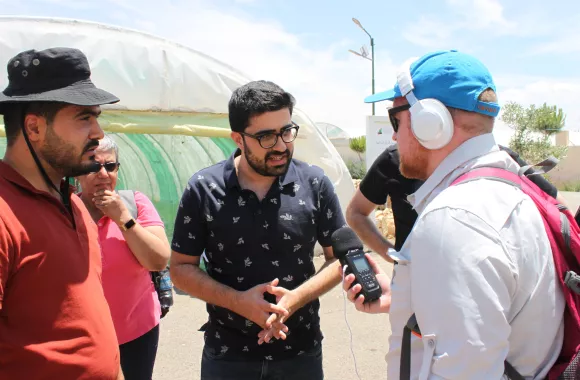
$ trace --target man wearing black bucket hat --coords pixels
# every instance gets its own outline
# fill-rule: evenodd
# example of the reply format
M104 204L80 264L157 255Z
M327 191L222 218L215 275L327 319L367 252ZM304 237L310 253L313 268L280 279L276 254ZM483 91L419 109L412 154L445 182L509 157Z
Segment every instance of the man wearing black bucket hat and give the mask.
M99 166L94 160L94 151L104 134L97 121L101 105L118 102L118 97L95 87L90 78L90 68L86 57L80 50L67 48L55 48L41 51L30 50L20 53L7 63L9 85L0 96L0 111L3 115L8 146L4 158L0 163L0 379L121 379L119 352L114 328L101 285L101 257L96 227L81 200L68 189L68 178L98 170Z

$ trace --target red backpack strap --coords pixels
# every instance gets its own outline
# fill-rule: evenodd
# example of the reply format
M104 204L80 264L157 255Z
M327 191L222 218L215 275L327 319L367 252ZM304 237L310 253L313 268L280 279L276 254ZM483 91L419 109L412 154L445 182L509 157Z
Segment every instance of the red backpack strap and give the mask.
M480 167L482 168L477 168L465 173L457 178L451 185L452 186L457 184L471 181L482 178L486 179L490 179L503 182L521 188L523 183L522 178L517 174L504 169L499 168L487 167Z

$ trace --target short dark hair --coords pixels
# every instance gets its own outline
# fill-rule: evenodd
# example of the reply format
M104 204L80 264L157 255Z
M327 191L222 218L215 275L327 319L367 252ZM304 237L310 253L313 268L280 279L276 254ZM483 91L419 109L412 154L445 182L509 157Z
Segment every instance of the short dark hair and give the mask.
M11 110L5 112L4 117L4 125L7 141L7 146L11 146L16 140L22 129L23 116L29 114L40 116L46 119L48 125L52 124L56 115L60 110L69 105L70 104L59 102L33 102L26 104L15 104ZM23 113L24 107L26 107L25 113Z
M243 132L248 126L250 118L268 112L277 111L285 108L289 109L291 115L296 101L293 96L274 83L269 81L260 80L248 83L236 89L232 94L229 104L229 119L231 130L235 132Z

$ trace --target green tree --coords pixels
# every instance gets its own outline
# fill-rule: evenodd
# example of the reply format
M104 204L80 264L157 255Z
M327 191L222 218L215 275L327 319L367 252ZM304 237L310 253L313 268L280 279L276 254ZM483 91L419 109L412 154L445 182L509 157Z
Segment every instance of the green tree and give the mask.
M360 136L358 137L350 138L349 141L349 147L358 154L360 160L362 161L362 154L364 154L366 150L366 136Z
M549 106L545 103L539 107L532 105L526 108L515 102L509 102L504 107L501 119L503 121L514 130L514 134L511 139L509 144L510 148L516 152L525 160L531 164L540 162L550 156L560 159L566 155L567 147L554 146L551 142L551 136L562 130L565 125L565 115L562 109L555 106Z
M350 149L356 152L359 158L359 162L350 161L346 164L348 168L352 178L357 179L362 179L366 173L366 165L362 155L366 152L366 136L358 136L360 137L349 138L349 145Z

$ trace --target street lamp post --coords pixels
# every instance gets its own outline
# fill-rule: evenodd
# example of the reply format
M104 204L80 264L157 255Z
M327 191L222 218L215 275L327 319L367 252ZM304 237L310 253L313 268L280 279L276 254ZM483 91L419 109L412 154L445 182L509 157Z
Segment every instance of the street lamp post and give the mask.
M375 94L375 90L374 59L374 39L356 18L352 18L352 21L358 26L368 35L370 39L371 49L371 55L372 75L372 94ZM375 103L372 103L372 115L375 115Z

